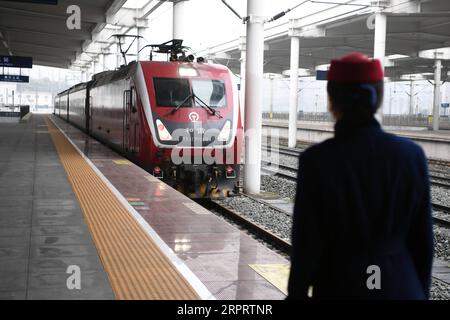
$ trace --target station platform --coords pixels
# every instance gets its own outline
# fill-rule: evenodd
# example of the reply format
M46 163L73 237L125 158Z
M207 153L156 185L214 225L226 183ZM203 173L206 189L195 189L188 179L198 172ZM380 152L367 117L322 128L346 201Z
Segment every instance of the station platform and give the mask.
M432 131L425 128L418 129L418 128L411 129L395 127L385 127L384 130L402 137L413 140L423 148L428 158L439 161L450 162L450 130L446 130ZM321 122L297 121L297 140L301 143L318 143L334 136L334 124L329 122ZM263 128L272 130L277 129L278 133L280 139L288 139L288 122L280 120L269 120L265 119L263 122Z
M222 219L213 214L92 138L56 117L35 114L25 123L0 123L0 236L0 299L174 299L178 300L197 299L284 299L285 293L254 271L266 267L284 267L289 264L286 259ZM80 288L74 287L78 275Z

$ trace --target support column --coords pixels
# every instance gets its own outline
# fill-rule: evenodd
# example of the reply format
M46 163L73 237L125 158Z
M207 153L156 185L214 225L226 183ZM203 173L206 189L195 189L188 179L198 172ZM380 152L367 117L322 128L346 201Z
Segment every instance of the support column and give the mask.
M273 77L271 76L269 76L269 118L272 119L273 115L273 94L274 96L273 91Z
M97 58L94 58L92 62L92 75L96 74L97 72L98 61Z
M116 46L116 67L117 69L120 68L120 67L122 63L122 56L120 50L120 46L118 41L117 39Z
M433 130L435 131L439 130L440 107L441 103L441 80L442 62L440 59L436 59L435 62L434 83L434 87L433 120Z
M382 12L378 12L375 17L375 21L374 44L374 58L380 59L384 69L385 58L386 52L386 33L387 19L386 14ZM377 120L382 124L382 120L384 103L382 103L376 115Z
M247 23L246 60L246 77L245 81L246 85L245 104L245 154L244 177L244 192L252 194L256 194L260 192L261 173L261 137L262 115L263 74L264 44L264 2L259 0L247 0L247 11L249 18Z
M414 82L412 79L410 82L410 100L409 111L409 115L413 115L414 114L415 98L414 86Z
M101 66L101 70L102 72L106 70L106 66L105 57L104 53L100 53L102 54L99 54L99 65Z
M185 40L186 35L186 31L185 29L188 23L186 21L188 18L186 11L186 1L184 0L173 1L173 39L178 39Z
M297 128L297 120L298 98L298 87L299 65L299 59L300 41L299 37L293 36L291 38L290 67L290 88L289 111L289 122L288 145L290 148L294 148L296 146L297 138L296 140Z
M143 38L139 38L139 36L136 40L137 51L136 56L136 60L138 61L142 60L146 60L145 55L144 57L143 52L140 52L140 51L143 46ZM137 35L142 37L144 32L144 28L140 27L136 27L137 29Z
M242 44L243 48L241 48L240 69L240 74L241 78L240 85L240 101L241 115L242 123L244 123L245 115L245 111L244 113L245 107L245 88L246 68L246 53L245 44Z

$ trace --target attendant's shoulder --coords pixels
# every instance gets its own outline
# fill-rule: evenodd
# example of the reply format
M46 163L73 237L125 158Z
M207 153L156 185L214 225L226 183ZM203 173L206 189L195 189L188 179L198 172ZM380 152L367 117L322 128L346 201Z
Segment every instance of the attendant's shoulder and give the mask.
M386 137L386 139L390 142L392 149L396 150L406 155L420 157L418 158L424 159L426 158L425 154L421 146L420 146L412 140L389 133L385 133Z
M302 152L301 157L304 161L312 160L317 158L323 155L333 148L333 146L335 142L335 138L330 138L324 141L310 146Z

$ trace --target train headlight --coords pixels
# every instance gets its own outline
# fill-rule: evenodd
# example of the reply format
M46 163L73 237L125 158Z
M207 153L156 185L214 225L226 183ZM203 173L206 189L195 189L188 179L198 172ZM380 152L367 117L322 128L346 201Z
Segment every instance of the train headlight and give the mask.
M229 120L227 120L224 125L222 129L217 137L217 141L225 142L229 140L230 135L231 131L231 121Z
M171 135L166 128L162 122L158 119L157 118L156 123L158 133L160 140L164 141L168 141L172 140L172 136Z
M179 76L184 77L193 77L198 76L198 73L196 69L191 67L184 66L180 66L178 72L179 72Z

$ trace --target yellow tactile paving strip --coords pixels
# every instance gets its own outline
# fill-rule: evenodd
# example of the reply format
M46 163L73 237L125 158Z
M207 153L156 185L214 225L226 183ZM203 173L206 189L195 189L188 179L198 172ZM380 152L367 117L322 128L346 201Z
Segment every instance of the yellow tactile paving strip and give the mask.
M47 125L55 146L80 205L112 288L117 299L161 299L170 300L199 299L197 294L187 281L178 271L131 215L114 194L55 125L50 120L46 118Z

